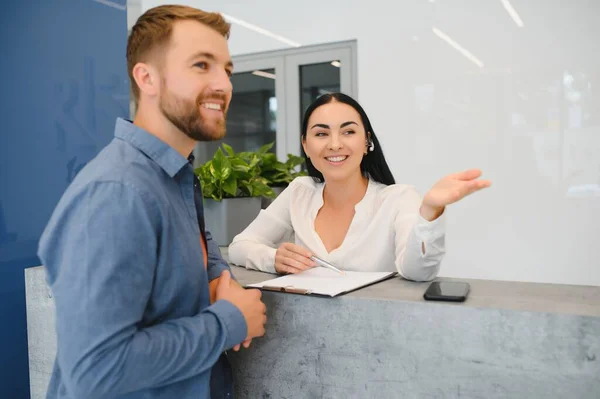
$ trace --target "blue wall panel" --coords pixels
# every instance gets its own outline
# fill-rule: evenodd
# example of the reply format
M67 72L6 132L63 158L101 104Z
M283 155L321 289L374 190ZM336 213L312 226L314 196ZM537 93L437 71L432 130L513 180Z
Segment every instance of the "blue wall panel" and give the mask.
M28 398L29 392L24 278L24 268L41 264L36 255L39 237L60 197L77 172L111 140L116 116L129 116L129 95L125 56L127 33L125 0L22 0L1 3L2 22L0 26L0 78L0 263L0 398Z

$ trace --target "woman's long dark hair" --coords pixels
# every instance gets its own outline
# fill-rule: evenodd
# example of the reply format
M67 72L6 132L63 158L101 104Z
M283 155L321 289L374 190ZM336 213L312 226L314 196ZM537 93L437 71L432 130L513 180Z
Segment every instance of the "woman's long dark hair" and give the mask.
M302 140L306 140L309 119L313 112L320 106L333 102L338 102L346 104L354 108L360 116L368 139L374 144L374 151L369 151L364 155L360 166L363 176L367 177L382 184L389 185L395 184L395 180L386 161L380 144L374 132L369 119L364 110L356 100L342 93L328 93L317 98L307 109L304 115L301 134ZM308 173L316 182L323 182L324 178L321 172L316 169L302 147L302 156L304 157Z

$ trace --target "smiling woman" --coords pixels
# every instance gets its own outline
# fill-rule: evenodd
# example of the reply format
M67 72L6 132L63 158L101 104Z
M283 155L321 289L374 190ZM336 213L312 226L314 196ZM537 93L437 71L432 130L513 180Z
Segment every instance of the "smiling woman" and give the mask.
M356 271L398 271L404 278L420 281L434 279L438 273L445 250L444 208L477 190L490 186L490 181L478 180L481 173L476 169L446 176L434 185L422 200L413 186L395 183L370 121L362 107L352 98L339 92L319 97L306 111L302 126L302 145L309 176L295 179L266 210L262 211L244 232L235 237L229 249L230 261L251 269L282 273L298 273L317 265L309 258L314 255L342 269ZM290 236L295 237L293 242L284 242Z
M302 147L309 174L319 182L324 182L324 177L321 171L325 165L321 161L325 158L329 164L336 165L346 164L346 168L341 173L353 173L355 178L362 176L386 185L394 184L395 180L385 160L383 153L366 112L354 99L341 93L323 95L310 105L306 111L302 126ZM333 175L329 176L331 181L346 177Z

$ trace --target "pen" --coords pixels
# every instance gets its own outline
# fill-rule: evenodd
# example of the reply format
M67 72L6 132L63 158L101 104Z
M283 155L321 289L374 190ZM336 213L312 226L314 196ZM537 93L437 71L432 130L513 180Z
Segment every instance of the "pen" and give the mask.
M344 272L335 267L331 264L313 255L309 258L314 261L319 265L328 269L333 270L341 274L344 274Z

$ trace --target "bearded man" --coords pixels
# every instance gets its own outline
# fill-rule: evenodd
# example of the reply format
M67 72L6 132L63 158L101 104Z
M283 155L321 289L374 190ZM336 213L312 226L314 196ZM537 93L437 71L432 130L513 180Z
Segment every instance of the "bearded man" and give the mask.
M225 351L249 346L251 340L264 334L266 309L258 290L245 290L231 277L229 267L220 254L218 246L204 227L201 186L193 171L192 152L198 141L220 140L225 134L225 120L232 93L230 78L233 66L228 48L229 24L218 14L181 6L161 6L149 10L140 17L133 28L127 44L127 64L136 111L134 122L118 118L113 140L83 168L61 198L40 240L38 254L44 265L56 306L57 355L48 391L48 398L217 398L233 396L233 382Z

